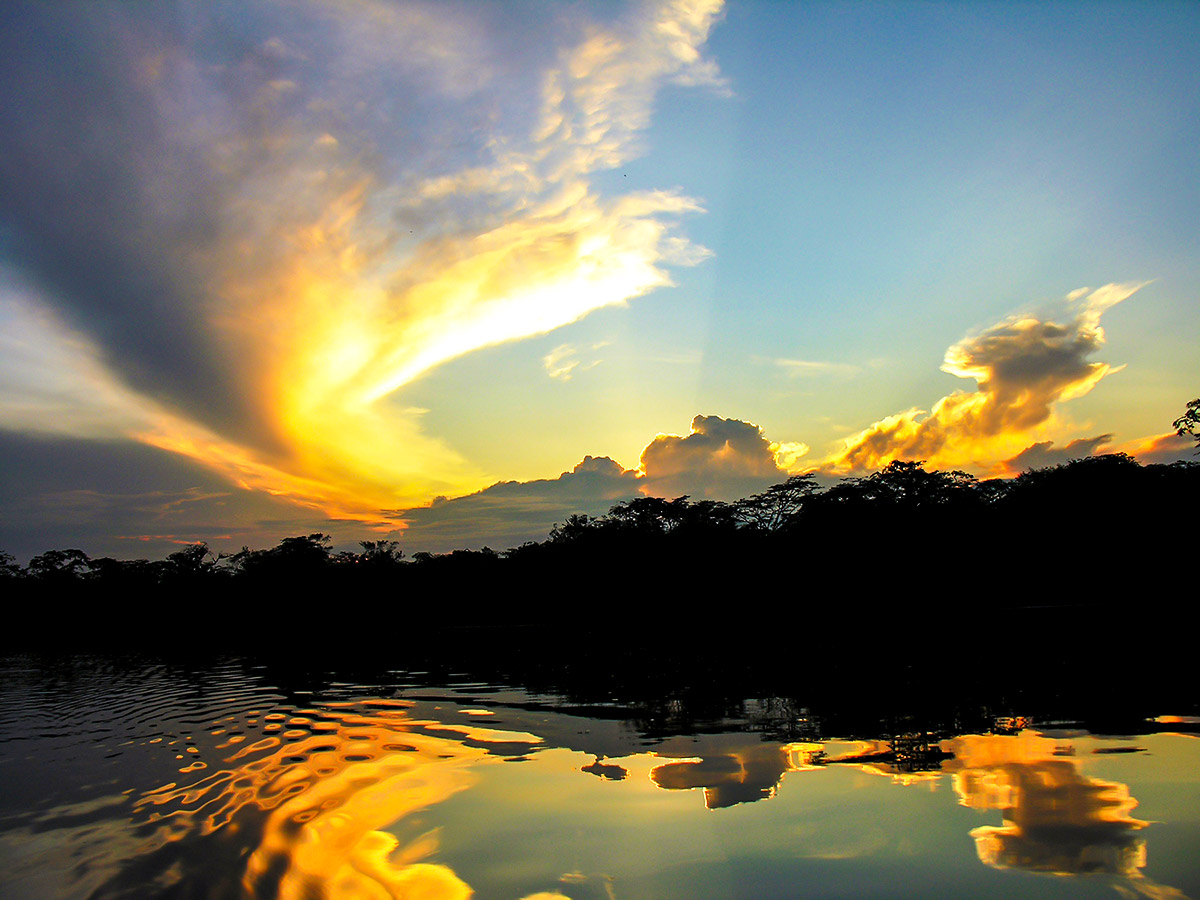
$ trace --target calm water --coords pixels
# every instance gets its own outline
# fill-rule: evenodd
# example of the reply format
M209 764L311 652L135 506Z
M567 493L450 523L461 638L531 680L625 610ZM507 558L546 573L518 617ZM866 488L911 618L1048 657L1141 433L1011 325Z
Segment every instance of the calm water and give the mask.
M660 707L655 716L617 704L572 705L560 696L462 680L438 686L420 674L397 672L368 685L320 678L289 682L237 659L188 669L146 662L16 657L0 662L0 891L5 898L277 897L286 898L527 898L565 895L575 900L652 898L889 897L1200 897L1200 745L1194 720L1161 716L1136 735L1092 734L1071 723L989 719L991 727L847 735L792 700L746 700L701 723Z

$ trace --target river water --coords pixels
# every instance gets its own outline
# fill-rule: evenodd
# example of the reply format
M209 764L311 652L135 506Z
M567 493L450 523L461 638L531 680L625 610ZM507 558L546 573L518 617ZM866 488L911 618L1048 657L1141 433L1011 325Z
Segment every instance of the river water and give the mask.
M507 684L407 671L340 680L334 672L294 679L236 657L186 666L133 658L11 656L0 662L0 895L6 898L411 898L417 900L569 898L599 900L807 897L1200 897L1200 744L1197 720L1160 709L1123 734L1094 733L1069 717L1023 720L1019 710L982 710L928 727L911 720L850 728L782 696L725 702L719 715L696 717L671 698L652 706L594 699L587 703Z

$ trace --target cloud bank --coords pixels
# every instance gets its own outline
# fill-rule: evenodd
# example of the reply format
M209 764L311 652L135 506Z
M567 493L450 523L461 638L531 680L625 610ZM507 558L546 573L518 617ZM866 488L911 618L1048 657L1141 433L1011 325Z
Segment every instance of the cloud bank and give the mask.
M587 456L571 470L553 479L542 479L526 482L500 482L480 491L458 498L436 498L429 506L403 511L405 545L416 550L445 552L456 549L480 549L486 545L501 551L528 541L544 541L551 528L574 514L596 516L605 515L614 504L637 496L641 479L638 472L625 469L611 458Z
M500 482L480 491L457 498L436 498L429 506L403 511L404 541L410 548L440 552L465 547L503 549L528 541L543 541L552 527L574 514L602 516L615 504L643 495L673 498L686 495L696 499L734 500L752 494L787 478L787 471L779 465L780 455L789 456L797 452L793 447L769 442L756 424L715 416L695 416L688 436L658 434L644 449L638 469L626 469L611 458L587 456L571 470L552 479Z

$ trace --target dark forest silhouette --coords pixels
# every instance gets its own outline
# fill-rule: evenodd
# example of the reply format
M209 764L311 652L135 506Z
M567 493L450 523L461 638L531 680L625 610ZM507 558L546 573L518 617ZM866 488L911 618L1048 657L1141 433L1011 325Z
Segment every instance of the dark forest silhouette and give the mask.
M48 550L21 567L9 554L0 554L0 576L11 586L17 582L62 586L86 583L122 588L225 584L342 579L349 585L395 579L424 570L467 575L569 560L579 565L669 562L703 552L713 565L740 553L758 556L817 546L839 558L848 543L874 560L915 553L943 558L957 550L970 555L984 536L1024 544L1043 539L1043 552L1073 547L1105 530L1122 531L1124 547L1143 546L1146 533L1169 545L1175 525L1190 525L1187 509L1200 469L1195 463L1142 466L1125 453L1084 458L1049 468L1029 470L1010 480L980 480L962 471L927 471L920 462L894 461L880 471L821 489L813 475L798 475L734 503L641 497L615 504L605 516L572 515L552 529L547 539L498 552L488 548L437 554L418 552L408 559L397 540L362 541L359 551L332 551L330 536L319 533L285 538L274 548L217 555L201 541L157 561L90 558L79 549ZM1200 402L1188 409L1195 418Z
M272 548L216 556L203 544L190 545L160 561L93 559L75 549L46 551L21 568L8 555L1 561L5 593L38 621L55 623L53 629L12 629L7 642L45 643L73 630L77 638L131 639L183 626L193 617L211 630L225 609L230 635L300 633L320 622L354 632L354 642L370 642L417 627L562 626L584 637L620 632L663 638L702 637L717 646L752 645L767 639L775 626L824 627L831 622L861 630L868 620L918 632L936 620L943 627L1003 627L999 610L1087 607L1124 620L1151 610L1172 615L1171 630L1194 621L1194 588L1188 575L1193 549L1199 464L1141 465L1125 454L1108 454L1023 473L1012 480L981 480L960 471L928 471L918 462L894 462L876 473L821 489L810 475L799 475L735 503L642 497L616 504L604 517L573 515L554 527L546 540L498 552L491 549L405 556L395 541L366 541L356 552L334 552L325 534L288 537Z
M1143 552L1180 543L1194 523L1189 507L1200 475L1200 465L1188 462L1143 466L1125 453L1092 456L1049 468L1029 470L1010 480L980 480L962 471L927 471L920 462L894 461L880 471L822 489L812 475L798 475L734 503L641 497L618 503L605 516L572 515L552 529L547 539L499 552L489 549L405 555L398 540L362 541L359 551L332 551L330 536L319 533L285 538L274 548L217 555L201 541L157 561L90 558L80 549L48 550L21 568L10 554L0 553L0 576L10 588L19 583L64 587L86 584L122 589L298 582L310 586L333 581L360 588L429 572L442 576L477 576L538 565L612 569L643 565L647 572L700 557L711 567L763 565L801 551L808 557L819 547L825 561L862 554L871 570L884 560L917 557L952 565L957 557L971 557L971 566L986 564L989 551L1024 548L1051 556L1101 543ZM1190 433L1195 423L1182 417L1176 424L1181 434ZM1195 419L1200 403L1194 400L1188 411Z

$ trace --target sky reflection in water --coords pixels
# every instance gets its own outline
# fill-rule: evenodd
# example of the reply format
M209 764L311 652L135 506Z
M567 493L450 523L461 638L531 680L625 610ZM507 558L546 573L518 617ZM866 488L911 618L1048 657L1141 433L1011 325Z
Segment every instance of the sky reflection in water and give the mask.
M157 666L134 669L91 662L50 669L19 659L4 663L4 708L0 720L0 897L198 897L363 898L568 897L578 900L645 897L894 896L897 889L925 896L1197 896L1200 835L1200 741L1187 734L1155 733L1125 738L1033 727L1010 734L921 735L905 740L836 740L820 734L784 743L742 730L649 738L627 720L563 711L554 699L493 688L331 684L318 695L286 694L236 665L188 673Z

